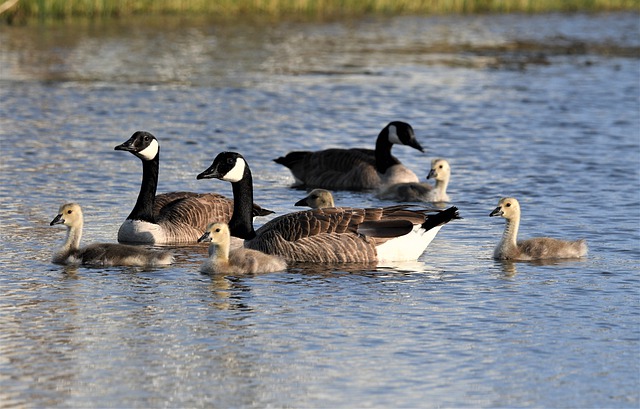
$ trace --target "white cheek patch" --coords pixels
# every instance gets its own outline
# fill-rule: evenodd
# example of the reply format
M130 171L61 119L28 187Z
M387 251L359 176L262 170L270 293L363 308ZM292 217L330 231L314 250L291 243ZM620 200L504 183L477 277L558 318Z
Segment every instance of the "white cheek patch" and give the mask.
M243 178L246 165L246 162L241 158L237 158L234 167L222 177L222 180L230 182L239 182Z
M397 129L395 125L391 125L390 127L389 125L388 135L388 139L390 143L395 144L403 144L400 139L397 133Z
M137 153L142 159L146 160L150 160L154 159L157 155L159 150L159 146L157 140L154 139L147 148L146 148Z

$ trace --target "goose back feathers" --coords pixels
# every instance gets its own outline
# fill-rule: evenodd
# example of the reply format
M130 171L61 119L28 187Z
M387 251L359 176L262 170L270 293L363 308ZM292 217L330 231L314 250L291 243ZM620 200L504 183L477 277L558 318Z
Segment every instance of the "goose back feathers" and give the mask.
M347 149L329 149L318 151L294 151L273 161L290 169L296 181L294 186L301 188L320 188L336 190L361 190L378 189L381 185L408 182L419 182L414 172L407 168L395 157L391 153L392 144L408 145L422 152L424 151L416 139L413 129L408 123L397 121L389 123L379 134L376 143L375 150L359 148Z
M490 213L491 217L496 216L500 216L506 219L505 229L501 239L494 251L494 258L505 260L529 260L573 258L579 258L585 256L588 250L585 240L568 241L547 237L532 238L527 240L517 241L517 237L519 228L521 213L519 202L515 198L509 197L500 199L498 206Z
M459 216L455 206L443 211L423 209L413 209L408 206L397 206L367 209L344 207L316 209L285 214L269 221L256 231L253 227L249 207L253 197L252 176L248 165L240 154L233 152L224 152L219 154L209 168L198 175L198 179L215 178L231 182L235 201L234 213L229 224L232 235L245 239L245 247L280 256L289 261L334 263L395 261L417 259L431 242L442 225Z
M133 246L111 243L94 243L81 249L80 244L83 227L83 215L80 205L73 203L69 203L61 206L55 218L51 221L50 225L63 224L67 227L67 236L64 244L54 255L52 261L58 264L77 264L103 266L134 266L147 267L171 264L173 257L168 251L155 251Z
M128 243L166 244L175 243L195 243L208 224L213 221L220 221L229 222L233 209L233 200L215 193L173 192L156 195L159 167L159 142L151 133L139 131L132 135L130 139L114 148L116 150L128 151L141 159L143 166L143 174L141 187L135 206L118 231L118 241ZM254 204L252 210L254 217L274 213Z
M216 222L209 225L204 233L198 241L201 242L211 241L208 252L210 257L202 264L200 271L206 273L240 274L249 273L265 273L285 270L287 266L286 262L279 257L266 254L256 250L245 248L237 248L230 250L231 239L228 224Z

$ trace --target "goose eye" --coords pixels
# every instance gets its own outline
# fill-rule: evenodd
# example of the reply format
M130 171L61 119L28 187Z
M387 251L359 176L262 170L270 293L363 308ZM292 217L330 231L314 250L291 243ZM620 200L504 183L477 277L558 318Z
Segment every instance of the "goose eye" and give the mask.
M440 165L439 168L442 169L443 167L443 165Z
M215 231L217 233L221 231L220 228L216 228Z
M228 158L227 161L228 164L232 165L234 162L233 158Z
M150 140L149 136L145 136L144 139L145 143L146 142Z
M506 203L505 207L510 207L511 205L511 203Z
M68 210L67 213L67 214L71 214L72 212L72 210Z

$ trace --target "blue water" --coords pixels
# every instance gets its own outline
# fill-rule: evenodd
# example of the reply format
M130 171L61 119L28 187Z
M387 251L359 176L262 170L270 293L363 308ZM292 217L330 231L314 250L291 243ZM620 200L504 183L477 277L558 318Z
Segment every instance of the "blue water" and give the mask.
M635 14L370 18L336 22L226 25L203 20L170 19L0 27L0 403L0 407L600 407L637 408L640 403L640 21ZM272 159L291 150L347 146L371 147L379 130L392 119L411 122L426 154L399 146L393 153L423 177L433 157L446 157L453 166L449 194L464 218L446 225L419 260L371 269L294 266L288 272L251 276L212 277L198 273L207 248L199 245L176 247L177 264L160 269L62 267L49 263L53 251L64 239L64 228L48 226L63 202L78 201L86 212L84 242L115 242L118 227L133 207L142 175L138 158L112 149L140 128L154 133L162 143L159 191L186 190L231 193L227 182L194 179L222 149L242 152L253 168L256 202L281 214L295 209L292 204L305 194L289 188L293 177ZM501 196L518 197L524 213L519 237L586 238L591 252L582 260L536 263L495 262L490 256L505 227L503 219L487 217ZM335 192L339 205L374 206L389 204L364 193Z

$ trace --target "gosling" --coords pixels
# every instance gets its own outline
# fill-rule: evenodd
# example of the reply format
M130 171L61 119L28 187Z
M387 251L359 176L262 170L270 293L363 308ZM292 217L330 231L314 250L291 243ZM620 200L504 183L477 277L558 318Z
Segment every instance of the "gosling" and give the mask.
M330 191L325 189L318 188L312 190L305 198L301 199L294 204L294 206L306 206L315 209L333 207L335 207L333 195Z
M529 260L552 259L580 258L586 255L588 250L585 240L568 241L545 237L534 238L517 242L517 236L520 222L521 212L519 203L515 198L507 197L501 199L497 207L491 212L489 216L503 216L506 220L505 229L501 239L494 251L493 258L504 260Z
M267 273L286 270L287 266L286 262L282 258L275 256L266 254L259 251L242 247L230 250L230 242L231 238L228 224L219 222L215 222L208 225L207 229L198 241L203 242L211 241L208 251L209 257L201 266L200 271L204 273L231 274L244 274Z
M450 165L446 159L434 159L431 163L431 168L429 173L425 179L435 179L435 186L428 183L400 183L391 185L381 188L377 195L378 198L384 200L392 200L402 202L449 202L450 198L447 193L447 188L449 183L451 172Z
M68 203L61 206L58 213L50 223L51 226L61 224L67 226L67 235L64 244L54 255L52 259L53 263L65 265L83 265L107 267L112 266L127 266L150 267L169 265L174 261L171 253L167 251L154 251L135 246L112 243L96 243L80 248L80 243L83 230L83 214L80 205L73 203Z

